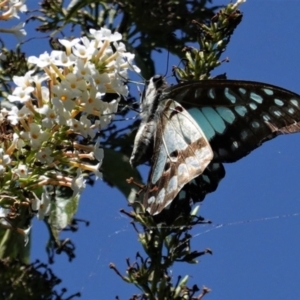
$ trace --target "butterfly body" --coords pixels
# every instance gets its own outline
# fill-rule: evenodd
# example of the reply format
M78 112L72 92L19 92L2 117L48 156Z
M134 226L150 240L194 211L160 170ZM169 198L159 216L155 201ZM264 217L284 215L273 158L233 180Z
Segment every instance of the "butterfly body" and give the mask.
M159 214L163 208L169 205L183 187L192 180L198 183L203 191L197 196L194 192L193 201L205 197L205 191L209 192L215 189L219 181L225 174L222 166L222 162L233 162L245 156L264 142L280 134L300 131L300 96L287 90L271 85L256 82L225 80L208 80L188 82L168 87L163 77L157 75L151 78L142 98L142 121L135 140L131 161L132 165L136 165L146 160L149 152L153 154L151 160L151 168L144 198L144 204L150 214Z
M167 86L165 80L155 80L156 77L153 77L147 89L144 89L142 98L141 111L141 123L135 138L134 148L130 160L130 164L133 166L140 164L143 160L145 153L153 142L153 138L158 124L159 118L163 110L163 106L159 104L161 93Z

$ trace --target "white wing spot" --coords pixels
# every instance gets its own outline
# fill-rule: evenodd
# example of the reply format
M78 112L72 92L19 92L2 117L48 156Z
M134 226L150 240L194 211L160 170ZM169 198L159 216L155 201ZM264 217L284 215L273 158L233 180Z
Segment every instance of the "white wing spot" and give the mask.
M277 110L276 110L275 109L274 114L279 117L283 114L279 111Z
M243 106L235 106L234 108L237 113L241 116L244 117L247 112L247 108Z
M191 157L188 157L185 159L186 163L188 166L192 166L193 168L197 168L199 167L199 163L198 159L194 156L189 156Z
M188 170L186 164L183 163L179 165L178 168L178 174L179 176L186 175L188 174Z
M203 92L202 88L199 88L195 90L195 98L200 98L202 95L202 90Z
M177 177L177 175L173 176L170 180L168 184L167 190L167 194L171 193L172 192L177 189L178 182Z
M246 92L246 89L242 88L240 88L238 89L241 94L246 94L247 90Z
M254 121L251 123L252 127L256 129L260 127L260 126L259 122L255 121Z
M230 102L234 104L235 102L236 104L236 99L235 95L231 94L231 93L230 89L226 87L224 91L225 96Z
M250 93L250 98L256 102L260 104L263 102L263 98L259 95L253 92Z
M294 106L299 107L299 102L297 100L293 99L290 100L290 101Z
M233 150L238 148L239 146L238 142L236 141L235 140L232 144L232 148Z
M156 202L159 204L163 203L165 196L165 189L163 188L164 189L160 189L162 190L158 193Z
M284 102L282 100L278 99L274 99L275 104L279 106L283 106L284 104Z
M250 107L252 110L256 110L257 109L257 105L254 103L250 103Z
M248 132L244 130L241 132L241 138L242 140L246 140L248 136Z
M147 203L148 201L149 206L150 205L155 202L155 197L154 196L150 196L152 197L148 198Z
M273 90L265 88L262 89L267 95L272 96L274 94Z
M196 149L195 154L198 159L198 160L202 161L204 159L210 159L210 161L213 157L212 151L210 147L202 147L204 148L200 148Z
M211 99L215 99L216 95L215 93L215 89L213 88L211 88L210 90L209 88L208 95Z

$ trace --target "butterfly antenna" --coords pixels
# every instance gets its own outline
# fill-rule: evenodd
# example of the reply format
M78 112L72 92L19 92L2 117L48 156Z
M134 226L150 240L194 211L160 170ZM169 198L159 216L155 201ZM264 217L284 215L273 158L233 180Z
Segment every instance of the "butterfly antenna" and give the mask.
M132 70L136 75L142 79L143 83L138 82L128 81L128 78L127 81L128 82L137 84L144 85L145 80L146 81L144 77L143 79L143 77L137 70L133 64L131 64L127 58L124 59L126 59L129 66L130 66L130 70Z
M167 64L165 73L164 78L167 76L168 71L169 67L170 55L170 46L173 41L172 37L173 38L176 37L175 33L171 33L167 35L169 36L167 37L169 41L167 51Z
M167 75L169 66L170 52L168 47L167 56L167 64L165 73L163 77L165 78Z

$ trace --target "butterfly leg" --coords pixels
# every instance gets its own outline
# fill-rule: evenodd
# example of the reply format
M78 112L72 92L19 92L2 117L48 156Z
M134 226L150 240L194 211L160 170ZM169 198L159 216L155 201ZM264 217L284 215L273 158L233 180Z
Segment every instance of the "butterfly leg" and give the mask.
M139 188L139 192L138 190L137 195L138 196L144 191L145 191L146 186L137 182L134 181L133 177L128 178L130 179L126 179L126 182L129 184L131 184Z

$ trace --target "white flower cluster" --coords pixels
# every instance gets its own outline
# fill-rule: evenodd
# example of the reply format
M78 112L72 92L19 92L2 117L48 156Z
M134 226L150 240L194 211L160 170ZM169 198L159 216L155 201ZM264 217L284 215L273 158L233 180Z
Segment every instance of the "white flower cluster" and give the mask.
M40 68L44 72L36 74L32 71L27 72L24 76L13 78L16 87L13 93L8 97L9 101L22 103L22 109L15 106L10 110L2 109L0 113L0 127L10 133L4 138L0 138L0 180L0 191L17 188L26 188L33 196L30 200L31 208L37 212L40 219L49 214L50 201L45 194L40 192L43 185L66 186L73 189L75 195L79 195L85 186L83 172L95 174L97 178L102 177L100 170L103 157L103 149L99 149L99 142L87 144L80 141L87 140L93 141L97 133L111 121L118 108L118 99L114 100L109 103L101 100L106 93L114 93L126 96L128 92L127 87L124 83L129 68L140 71L133 63L134 55L127 52L123 43L119 42L121 35L117 32L112 34L110 30L103 28L99 30L90 30L92 38L84 37L72 40L58 40L65 47L65 51L52 51L50 54L46 52L38 57L30 56L28 62ZM86 163L87 159L99 161L96 165Z
M19 19L20 18L18 14L23 13L27 11L27 7L25 3L25 0L7 0L5 1L1 1L0 4L0 20L2 21L6 21L15 18ZM11 28L0 28L0 32L7 33L11 33L13 34L19 39L26 35L26 31L23 28L25 24L23 23L19 23L19 24Z

